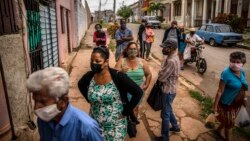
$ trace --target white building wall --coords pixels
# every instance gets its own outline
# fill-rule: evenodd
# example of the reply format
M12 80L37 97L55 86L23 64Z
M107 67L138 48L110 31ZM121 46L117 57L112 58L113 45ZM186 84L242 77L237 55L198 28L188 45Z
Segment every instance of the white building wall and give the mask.
M85 8L81 2L80 0L77 0L76 4L75 2L76 6L75 4L76 8L76 23L75 21L76 25L74 26L78 27L76 29L76 36L77 42L77 46L79 46L83 37L84 37L86 32L88 28L87 17L87 13Z

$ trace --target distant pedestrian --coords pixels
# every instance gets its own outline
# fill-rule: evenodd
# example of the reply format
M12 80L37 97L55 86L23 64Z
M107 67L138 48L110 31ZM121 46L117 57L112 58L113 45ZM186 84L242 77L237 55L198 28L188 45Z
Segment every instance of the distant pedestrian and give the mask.
M126 22L125 20L121 20L120 23L120 28L116 31L115 35L116 43L116 49L115 58L117 62L119 58L122 57L122 53L125 48L126 48L128 43L133 40L133 34L131 30L126 27Z
M101 125L102 133L106 141L124 141L126 136L127 130L127 121L126 116L133 114L133 110L138 104L142 96L143 92L139 86L134 82L125 74L109 67L109 52L106 48L96 47L93 51L91 55L91 71L87 72L78 82L78 86L81 92L85 98L91 105L90 110L90 115ZM129 92L132 96L131 101L130 99L129 103L126 97Z
M179 59L176 52L177 48L177 41L172 39L168 39L161 45L159 45L163 48L162 51L163 55L167 55L163 61L162 64L161 69L159 73L158 80L161 84L162 85L163 97L162 101L163 105L163 107L161 113L162 122L161 137L157 138L157 140L164 141L169 141L169 131L176 132L180 132L180 129L175 116L173 112L173 108L172 105L173 101L176 96L176 84L178 79L180 66ZM169 123L171 123L172 127L170 129L169 127Z
M143 58L144 58L145 44L144 40L145 41L144 39L143 41L143 37L145 33L144 30L145 32L146 20L144 19L142 19L142 22L139 28L138 33L138 40L140 44L140 57Z
M215 115L219 115L217 117L221 124L220 125L216 131L220 136L223 127L225 130L224 134L227 141L231 141L232 140L231 135L232 137L232 128L233 128L235 124L235 120L242 105L246 106L247 99L246 96L246 92L248 89L248 85L243 67L246 62L246 58L245 53L237 51L230 54L230 62L229 67L226 67L221 74L220 82L219 83L219 87L215 98L214 109Z
M100 129L97 122L90 117L84 112L76 108L70 104L68 95L69 89L69 77L66 71L61 68L55 67L51 67L43 70L40 70L31 74L27 81L27 87L29 91L33 94L34 106L35 113L38 117L37 122L41 141L51 141L55 140L62 141L102 141L103 137L101 136Z
M180 62L181 70L184 70L183 64L184 66L184 60L183 56L186 45L185 38L186 40L186 34L184 32L184 26L182 25L179 26L180 34L180 40L178 48L178 53Z
M96 44L96 46L101 46L106 47L106 41L107 39L106 34L102 29L102 25L101 24L97 24L96 23L95 28L96 32L95 30L93 37L93 42L97 43Z
M189 29L190 33L186 35L186 40L185 38L186 46L184 52L184 60L192 59L191 58L191 49L197 47L195 46L197 43L198 42L204 43L204 40L196 34L194 33L196 33L196 29L195 28L191 28Z
M138 57L139 51L137 44L134 42L130 42L127 47L124 51L123 54L123 58L120 58L117 63L115 67L116 69L125 73L139 86L141 87L143 91L147 91L146 90L149 86L151 79L152 75L150 71L149 67L146 61L145 60ZM138 104L134 110L136 117L138 117L139 107L139 105ZM128 94L128 99L130 102L131 98L131 94Z
M179 46L180 38L180 32L177 27L177 21L172 21L171 23L171 27L167 29L166 30L164 34L164 36L162 42L162 43L167 39L172 39L177 41L177 42Z
M152 28L152 24L148 23L147 22L145 31L146 39L145 43L146 53L146 60L149 61L149 57L151 50L152 45L154 41L154 38L155 34Z

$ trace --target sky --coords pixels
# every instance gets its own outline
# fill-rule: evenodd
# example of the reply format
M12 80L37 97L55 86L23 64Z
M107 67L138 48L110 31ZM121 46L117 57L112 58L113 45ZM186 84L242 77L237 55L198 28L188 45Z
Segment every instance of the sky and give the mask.
M99 0L87 0L87 2L90 8L91 12L97 11L98 9L99 4ZM107 0L107 2L104 6L103 4L104 4L106 0L101 0L102 6L101 5L101 10L113 10L113 4L114 0ZM128 5L133 4L133 3L138 1L139 0L116 0L116 10L120 8L122 5L123 1L124 1L124 5Z

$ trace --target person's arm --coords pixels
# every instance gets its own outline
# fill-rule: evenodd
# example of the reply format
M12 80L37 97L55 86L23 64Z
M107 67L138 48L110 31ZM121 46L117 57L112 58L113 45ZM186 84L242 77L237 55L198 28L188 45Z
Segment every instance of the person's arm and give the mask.
M97 39L96 35L96 32L94 32L93 38L93 42L96 42L97 41L96 37Z
M120 29L116 30L115 36L116 42L120 43L124 42L119 34L119 30Z
M196 34L195 33L196 39L196 41L199 42L203 43L204 42L202 38L201 38Z
M175 66L174 62L173 61L170 61L166 62L162 68L159 73L158 80L161 82L166 82L170 75L174 72Z
M149 86L151 81L152 75L152 74L149 67L148 63L144 60L142 59L144 73L145 77L145 81L142 87L143 90L145 91Z
M87 130L87 135L86 136L82 136L82 140L80 141L104 141L104 139L102 135L101 134L101 129L100 131L99 127L93 126L94 127L89 127L88 132Z
M166 40L168 31L168 30L169 29L165 30L164 36L162 42L162 43Z
M217 110L218 104L222 94L225 88L225 83L221 80L220 79L219 86L219 87L216 94L214 105L213 108L213 110L216 114Z
M88 93L87 95L88 91L88 86L91 80L94 75L93 72L90 71L85 74L84 75L78 82L78 87L82 95L83 95L87 102L89 102L88 97Z
M129 30L129 35L127 37L121 38L125 41L131 41L135 38L133 38L133 34L131 30Z
M124 59L120 58L119 59L116 64L114 68L115 69L119 71L123 70L122 69L122 60Z

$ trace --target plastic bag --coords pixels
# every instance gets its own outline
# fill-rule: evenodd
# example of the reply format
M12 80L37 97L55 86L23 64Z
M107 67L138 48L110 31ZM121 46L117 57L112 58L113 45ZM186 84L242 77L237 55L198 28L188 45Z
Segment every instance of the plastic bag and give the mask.
M243 127L250 126L250 118L246 109L244 106L241 106L241 108L236 118L235 122L236 126L241 127Z

